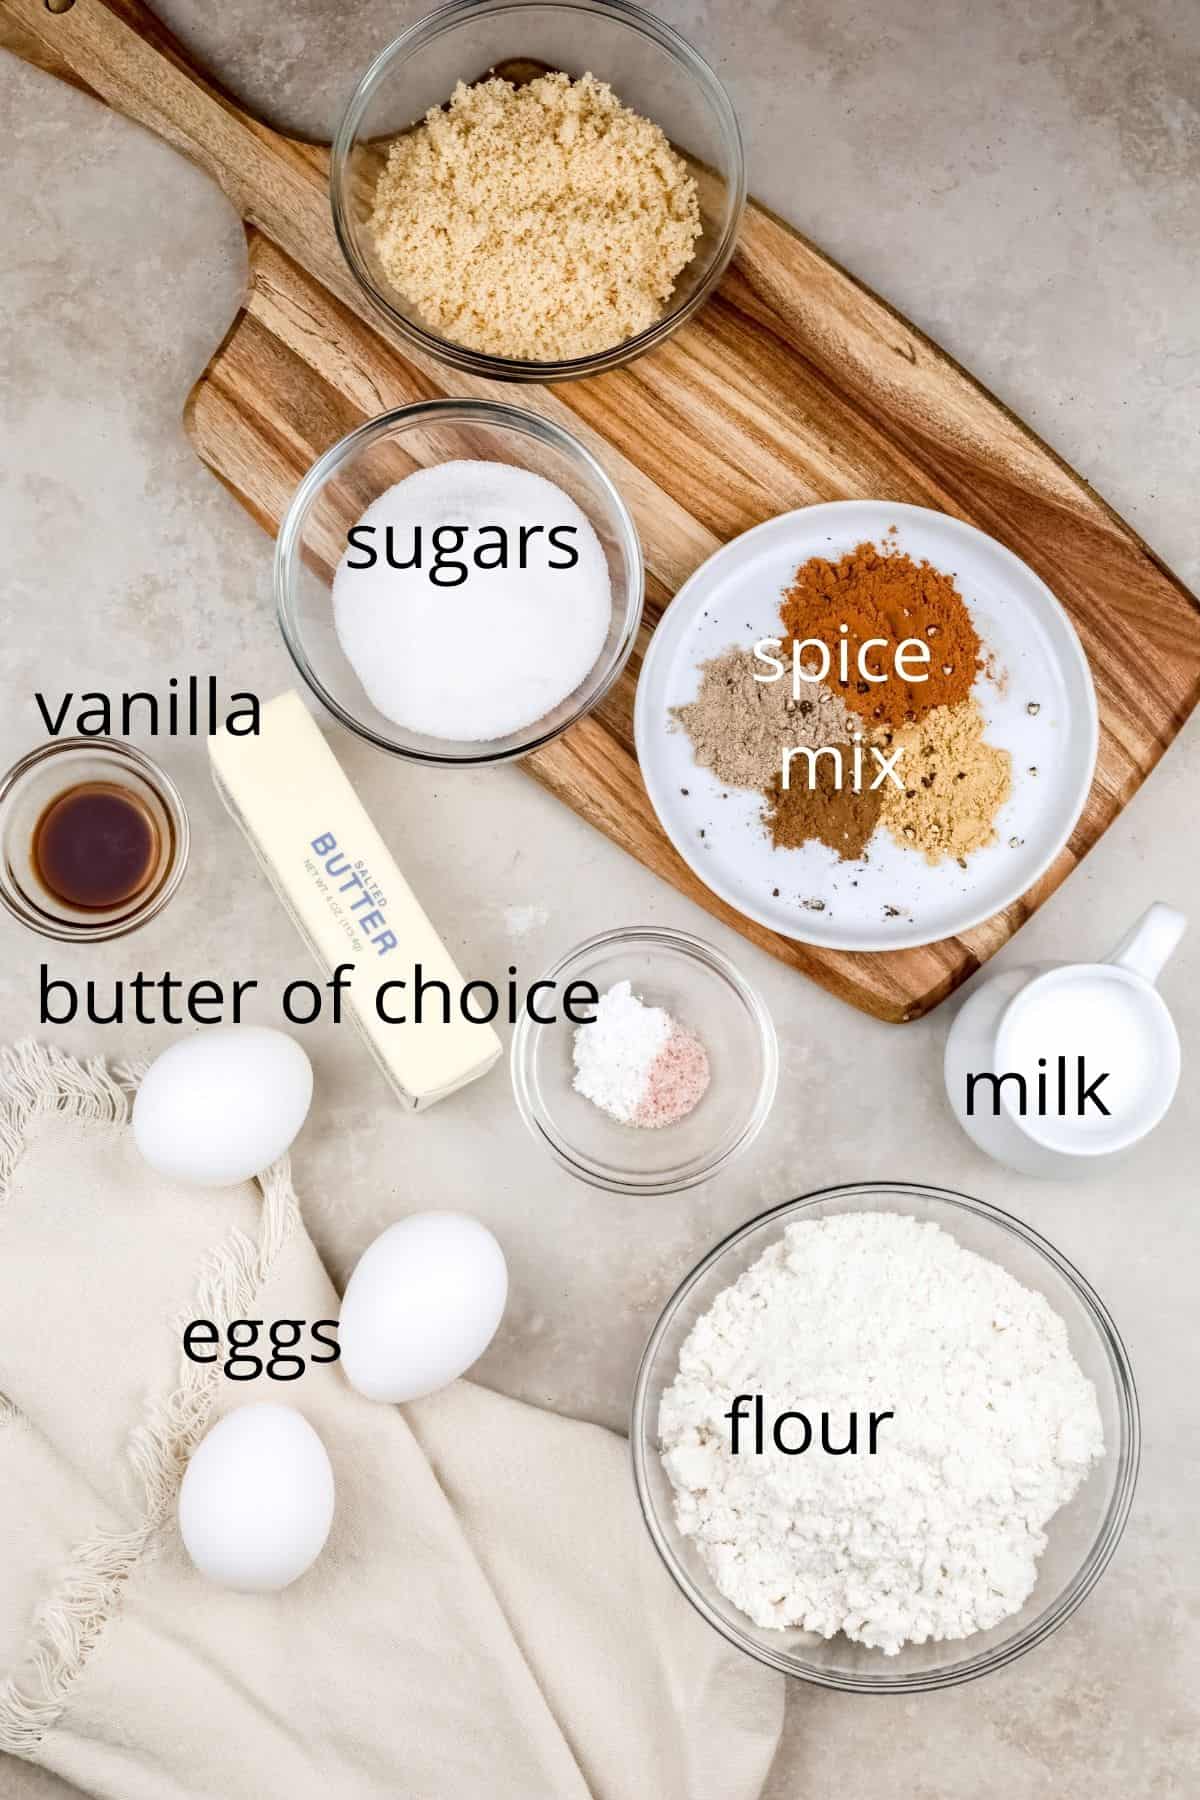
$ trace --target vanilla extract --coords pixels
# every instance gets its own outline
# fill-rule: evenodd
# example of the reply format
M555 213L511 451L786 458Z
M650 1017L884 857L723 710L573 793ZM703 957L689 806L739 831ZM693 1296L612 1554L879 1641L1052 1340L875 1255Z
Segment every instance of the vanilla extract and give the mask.
M261 703L256 694L240 691L221 696L216 677L191 675L182 680L171 676L165 696L141 689L112 695L99 691L65 692L53 707L43 692L35 692L35 701L49 736L58 738L66 726L79 737L135 736L210 737L224 730L234 736L259 735Z
M147 886L158 868L160 845L159 831L152 813L136 791L114 782L90 781L78 784L55 797L38 818L31 839L30 860L35 875L49 895L81 911L106 911L133 901Z

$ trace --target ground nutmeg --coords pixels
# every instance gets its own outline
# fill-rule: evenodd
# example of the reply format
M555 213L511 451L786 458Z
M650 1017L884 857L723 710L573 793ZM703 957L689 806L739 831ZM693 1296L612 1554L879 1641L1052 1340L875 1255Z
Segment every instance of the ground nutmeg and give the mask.
M781 776L775 777L767 791L763 817L776 848L798 848L816 839L836 852L841 860L856 861L863 857L879 819L884 799L879 790L865 789L861 792L839 784L834 771L840 766L825 754L814 758L813 784L794 782L785 789ZM842 768L851 766L852 745L837 746Z

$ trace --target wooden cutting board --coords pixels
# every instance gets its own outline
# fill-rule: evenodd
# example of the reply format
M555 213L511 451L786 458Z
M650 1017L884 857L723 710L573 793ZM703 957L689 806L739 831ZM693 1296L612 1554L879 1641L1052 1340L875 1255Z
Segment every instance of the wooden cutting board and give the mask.
M1069 610L1090 660L1100 706L1101 740L1095 783L1070 843L1038 884L1004 912L960 937L922 948L866 956L799 946L739 916L697 882L660 831L642 786L632 743L632 702L641 653L596 713L522 765L578 813L742 934L856 1006L891 1022L926 1013L1003 945L1088 852L1150 772L1200 697L1200 606L1088 485L926 337L775 217L751 203L732 267L702 314L658 350L619 372L551 388L493 383L451 372L394 338L353 283L334 239L326 190L327 152L264 127L214 87L138 0L0 0L0 41L160 134L214 176L247 222L251 273L244 307L187 402L186 424L200 457L272 534L302 474L322 451L365 418L397 405L443 395L500 397L557 420L592 444L635 514L647 561L647 634L680 584L723 541L773 515L812 502L868 496L938 508L981 527L1030 563Z

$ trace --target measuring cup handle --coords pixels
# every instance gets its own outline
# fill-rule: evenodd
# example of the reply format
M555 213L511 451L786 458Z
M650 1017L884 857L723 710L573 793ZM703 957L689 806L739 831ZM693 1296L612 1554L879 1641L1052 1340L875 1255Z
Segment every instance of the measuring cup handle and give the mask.
M1177 946L1187 926L1187 919L1182 913L1162 903L1157 902L1152 904L1121 940L1107 960L1137 974L1153 985Z

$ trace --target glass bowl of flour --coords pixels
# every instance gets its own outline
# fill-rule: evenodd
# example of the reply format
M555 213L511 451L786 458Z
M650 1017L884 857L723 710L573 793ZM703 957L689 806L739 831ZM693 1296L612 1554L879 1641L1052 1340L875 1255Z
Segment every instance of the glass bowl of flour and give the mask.
M919 1692L953 1685L1002 1667L1049 1636L1087 1596L1110 1561L1129 1515L1139 1460L1138 1406L1130 1363L1113 1321L1089 1284L1043 1237L998 1209L950 1191L900 1183L833 1188L772 1209L718 1244L672 1296L647 1345L636 1384L631 1429L636 1486L648 1529L668 1569L692 1605L735 1646L783 1673L849 1692Z
M593 709L621 674L636 640L643 604L643 564L636 527L618 490L592 452L560 426L522 409L488 401L437 400L396 409L363 424L331 447L304 476L280 529L275 555L275 596L284 641L310 692L348 728L390 754L432 766L478 766L514 760L550 742Z

